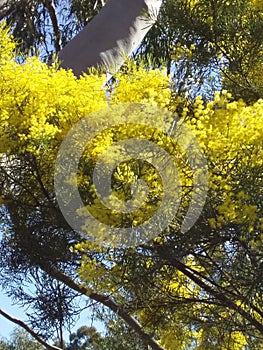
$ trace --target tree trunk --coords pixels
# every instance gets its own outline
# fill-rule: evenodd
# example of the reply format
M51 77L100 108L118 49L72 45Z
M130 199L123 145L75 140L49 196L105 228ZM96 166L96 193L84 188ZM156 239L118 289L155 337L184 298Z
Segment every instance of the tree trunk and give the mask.
M106 67L109 74L115 73L124 61L139 45L156 20L162 1L160 0L108 0L107 4L103 7L99 14L74 38L60 51L59 58L62 62L62 67L72 69L75 75L79 76L83 72L87 72L87 68L101 66Z

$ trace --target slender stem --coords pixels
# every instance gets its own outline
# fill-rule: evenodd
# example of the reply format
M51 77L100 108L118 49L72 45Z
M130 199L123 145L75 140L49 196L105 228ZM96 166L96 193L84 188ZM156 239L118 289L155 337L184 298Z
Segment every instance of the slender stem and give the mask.
M62 350L62 349L52 345L48 343L31 329L27 324L20 320L12 316L4 311L5 310L0 309L0 314L7 319L12 322L18 325L24 329L34 338L41 344L47 348L49 350Z
M113 312L124 320L139 336L144 342L154 350L165 350L152 336L145 332L141 324L133 317L127 312L123 306L119 305L112 300L111 300L109 296L105 296L97 293L92 292L84 285L80 285L69 276L59 270L55 267L45 265L45 266L41 264L40 268L52 277L62 282L69 287L74 290L104 305L113 311Z
M47 9L47 10L51 19L52 24L54 32L54 44L56 52L57 53L61 50L60 41L60 33L58 21L56 13L55 8L51 0L46 0L42 1L43 6Z
M255 317L241 307L239 306L224 293L216 290L210 285L196 274L195 274L194 270L188 267L176 258L163 247L159 246L156 249L160 257L162 257L169 265L174 267L180 271L198 285L205 291L207 292L216 299L223 302L227 307L237 312L254 326L258 330L263 334L263 324L258 321Z

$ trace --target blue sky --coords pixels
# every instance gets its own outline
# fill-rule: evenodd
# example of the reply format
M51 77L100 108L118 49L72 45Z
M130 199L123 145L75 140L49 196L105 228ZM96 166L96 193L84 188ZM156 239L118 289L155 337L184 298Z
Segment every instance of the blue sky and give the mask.
M23 321L27 320L26 312L29 313L29 311L19 305L13 303L11 298L4 294L3 289L0 284L0 308L4 311L10 314L10 315ZM72 327L72 332L76 331L80 327L84 325L89 326L95 326L99 332L103 332L105 328L102 322L94 320L92 313L92 309L90 308L81 312L80 317L76 319L76 323L74 327ZM19 327L13 323L5 318L0 314L0 338L8 338L10 334L14 329ZM80 297L79 302L80 307L83 308L87 305L85 304L91 300L87 297ZM0 220L0 241L4 230ZM34 286L29 284L27 287L30 291L34 290ZM65 340L68 341L68 337L69 333L65 331Z
M7 297L0 289L0 308L2 309L13 316L23 320L27 317L26 316L22 309L17 307L16 305L12 305L12 303L11 298ZM6 319L2 316L0 314L0 337L8 337L9 333L14 329L14 324Z
M12 303L12 300L4 294L0 288L0 308L11 315L24 321L28 318L22 308ZM84 310L79 318L76 323L76 325L72 329L72 333L80 327L84 325L89 326L95 326L99 332L103 332L103 325L100 321L93 320L91 310ZM10 334L17 326L7 319L0 315L0 338L8 338ZM68 332L65 332L65 340L68 341Z
M0 286L0 308L12 316L25 321L27 320L25 309L13 303L11 298L6 296ZM102 322L97 321L93 319L92 314L92 310L85 310L81 312L81 315L77 321L75 326L72 328L72 332L79 328L79 327L83 325L90 326L94 326L99 330L97 331L103 332L104 328ZM10 321L0 315L0 338L9 338L10 333L16 328L18 327ZM58 11L58 16L61 22L63 22L63 18ZM68 10L63 7L64 15ZM68 339L68 335L65 331L66 337L66 342ZM0 240L1 238L1 227L0 228ZM0 225L1 226L1 221Z

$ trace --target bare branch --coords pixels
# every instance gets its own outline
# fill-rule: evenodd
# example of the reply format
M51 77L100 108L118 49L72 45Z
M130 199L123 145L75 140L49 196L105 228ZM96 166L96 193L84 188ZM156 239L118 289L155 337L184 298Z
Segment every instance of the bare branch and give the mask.
M54 44L56 52L57 53L61 50L60 43L60 33L58 21L54 5L53 6L52 0L44 0L42 2L44 6L47 10L51 19L52 24L54 32Z
M175 267L199 286L205 291L207 292L217 300L222 302L229 308L237 312L249 322L258 330L263 334L263 324L260 322L251 314L233 301L229 298L224 293L217 290L207 283L212 281L206 281L198 276L198 271L196 274L195 271L184 264L175 257L173 255L166 247L156 246L156 250L160 257L166 261L168 265Z
M111 300L109 296L105 296L94 292L91 293L89 289L83 285L80 285L69 276L54 267L41 265L40 268L52 277L62 282L74 290L104 305L113 311L117 315L123 319L135 332L139 335L142 340L154 350L165 350L152 336L145 332L142 325L133 317L127 312L123 306L119 305L112 300Z
M41 344L47 348L49 350L62 350L62 349L52 345L48 343L44 340L30 328L27 324L20 320L16 318L15 318L1 309L0 310L0 314L7 319L12 322L18 325L24 329L34 338Z

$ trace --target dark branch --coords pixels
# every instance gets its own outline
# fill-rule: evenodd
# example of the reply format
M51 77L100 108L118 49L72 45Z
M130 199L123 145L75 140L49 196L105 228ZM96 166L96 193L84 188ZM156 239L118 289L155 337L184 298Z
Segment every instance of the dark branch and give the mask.
M41 344L47 348L49 350L62 350L62 349L55 346L51 345L45 341L30 328L27 324L20 320L13 317L12 316L1 309L0 310L0 314L7 319L12 322L18 325L24 329L34 338Z
M222 302L229 308L237 312L249 322L258 330L263 334L263 324L261 323L254 317L248 312L243 309L243 308L239 306L222 292L216 290L210 285L203 280L195 274L193 269L189 269L185 264L178 260L170 253L164 247L158 246L156 249L160 257L166 261L169 265L174 267L180 271L194 282L204 290L216 299Z
M83 285L79 284L70 277L54 267L41 265L40 268L52 277L62 282L69 287L78 292L89 297L95 301L100 303L111 309L114 313L120 317L138 334L142 340L154 350L165 350L161 345L147 333L143 329L142 325L125 310L123 306L117 304L108 297L94 292L91 293L89 289Z
M55 9L53 5L51 0L44 0L42 2L44 6L47 10L51 19L52 24L54 32L54 44L56 52L57 53L61 50L60 43L60 33L58 21Z

